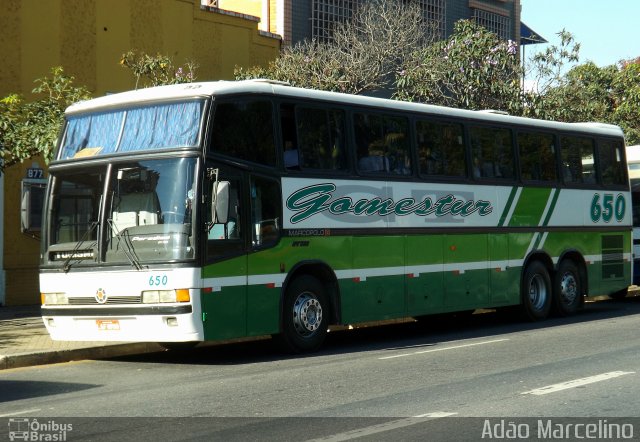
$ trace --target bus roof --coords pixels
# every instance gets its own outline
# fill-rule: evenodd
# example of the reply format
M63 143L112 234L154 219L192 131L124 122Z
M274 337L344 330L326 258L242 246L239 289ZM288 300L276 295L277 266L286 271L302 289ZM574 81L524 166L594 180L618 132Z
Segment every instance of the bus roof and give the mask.
M602 123L591 122L579 123L564 123L505 115L504 113L490 110L475 111L372 97L300 88L291 86L283 82L260 79L253 80L201 82L152 87L114 94L80 102L69 106L66 111L67 115L104 110L109 108L161 101L219 96L244 93L267 94L295 98L304 98L381 108L420 113L477 120L492 123L502 123L526 125L543 129L594 133L610 136L623 136L623 132L618 126Z

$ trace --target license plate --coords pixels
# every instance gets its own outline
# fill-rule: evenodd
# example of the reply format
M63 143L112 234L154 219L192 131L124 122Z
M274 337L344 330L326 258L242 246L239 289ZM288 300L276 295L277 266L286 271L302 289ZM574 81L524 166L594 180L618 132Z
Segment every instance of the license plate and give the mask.
M97 324L99 330L120 330L120 325L119 320L96 320L96 324Z

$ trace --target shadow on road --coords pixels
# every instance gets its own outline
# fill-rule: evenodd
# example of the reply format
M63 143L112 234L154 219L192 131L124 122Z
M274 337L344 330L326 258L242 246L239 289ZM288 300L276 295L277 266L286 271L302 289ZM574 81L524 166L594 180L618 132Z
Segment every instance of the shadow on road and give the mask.
M313 358L326 355L334 355L405 348L429 347L463 339L485 338L510 333L562 326L640 314L640 296L618 300L602 300L586 303L585 307L576 314L569 317L553 317L541 322L522 322L518 315L504 311L485 310L470 314L429 316L417 321L409 318L404 322L359 325L352 328L345 327L330 332L322 348L318 352L300 355L284 354L271 339L267 339L219 345L214 343L205 343L188 350L170 351L114 358L109 360L126 362L198 365L235 365L301 358Z
M101 385L64 382L17 381L9 380L0 380L0 402L8 402L18 400L63 394L96 388Z

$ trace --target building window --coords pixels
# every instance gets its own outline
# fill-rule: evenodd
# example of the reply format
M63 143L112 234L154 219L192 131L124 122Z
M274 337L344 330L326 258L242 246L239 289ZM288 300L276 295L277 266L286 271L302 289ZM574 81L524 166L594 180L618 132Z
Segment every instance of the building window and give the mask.
M446 4L445 0L420 0L419 5L422 11L424 21L436 39L442 39L446 38L445 32L446 14Z
M346 22L350 20L357 4L358 0L314 0L312 3L312 17L311 30L313 39L320 42L327 42L332 40L331 36L333 28L336 24Z
M499 39L507 40L511 38L511 20L509 17L479 9L473 9L473 19L477 24L498 35Z
M348 22L359 5L365 4L366 0L313 0L312 5L311 30L311 35L314 40L322 42L327 42L332 40L332 34L333 28L336 24ZM437 39L445 39L446 10L446 0L418 0L426 26L428 26Z

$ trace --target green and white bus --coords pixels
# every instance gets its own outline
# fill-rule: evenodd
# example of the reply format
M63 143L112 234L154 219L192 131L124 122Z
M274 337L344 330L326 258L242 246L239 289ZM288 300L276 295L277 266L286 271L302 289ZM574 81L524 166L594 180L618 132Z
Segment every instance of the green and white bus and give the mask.
M173 85L115 94L76 104L68 108L45 197L40 285L44 323L54 340L193 342L274 335L293 351L315 350L322 344L329 326L454 312L515 306L530 320L542 320L552 312L567 316L581 307L586 294L614 294L629 286L632 274L631 248L632 221L631 200L623 134L618 127L594 123L569 124L297 88L274 82L256 80Z
M633 285L640 285L640 145L626 146L626 155L629 173L632 203L633 242L633 247L632 251L633 255Z

